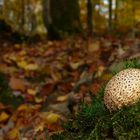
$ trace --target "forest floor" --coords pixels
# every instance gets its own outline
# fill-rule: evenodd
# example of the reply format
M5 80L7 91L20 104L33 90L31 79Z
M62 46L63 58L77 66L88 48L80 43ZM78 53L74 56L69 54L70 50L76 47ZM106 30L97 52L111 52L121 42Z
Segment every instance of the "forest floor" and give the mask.
M11 94L16 98L22 98L19 103L15 105L9 102L3 104L2 97L0 97L1 102L0 105L0 140L17 140L21 139L28 140L41 139L45 140L50 135L57 132L62 132L61 122L73 118L79 110L79 105L81 101L90 104L94 95L96 95L101 86L110 79L114 70L119 70L123 68L123 63L121 63L124 59L140 58L140 38L134 38L136 39L128 38L118 39L111 37L92 39L85 40L80 37L76 37L58 41L49 41L33 43L24 43L20 44L16 43L12 43L5 40L1 40L0 47L0 72L6 75L8 84L11 90ZM0 90L2 88L0 84Z

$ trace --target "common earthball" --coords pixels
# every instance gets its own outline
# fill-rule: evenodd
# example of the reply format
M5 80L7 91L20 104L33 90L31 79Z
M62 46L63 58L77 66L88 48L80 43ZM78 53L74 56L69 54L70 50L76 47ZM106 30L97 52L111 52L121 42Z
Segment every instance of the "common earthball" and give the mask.
M105 89L104 98L104 102L106 106L110 111L111 112L121 108L124 106L128 106L133 104L140 100L140 69L133 68L129 68L121 71L111 78L111 79L107 84Z

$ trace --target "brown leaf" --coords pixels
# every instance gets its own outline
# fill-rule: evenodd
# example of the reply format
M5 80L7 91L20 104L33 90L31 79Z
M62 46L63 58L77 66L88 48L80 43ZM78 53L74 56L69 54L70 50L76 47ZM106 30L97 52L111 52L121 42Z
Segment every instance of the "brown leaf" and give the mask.
M69 93L72 89L72 83L70 82L68 83L63 83L59 85L58 84L58 89L63 92L65 93Z
M48 83L44 85L41 90L40 93L42 96L47 96L53 92L55 85L54 83Z
M51 74L52 79L56 82L57 82L61 81L62 77L61 73L56 71L52 71Z
M95 96L97 94L100 89L101 85L101 82L100 84L98 83L94 83L90 86L90 90Z
M88 42L88 52L91 53L99 50L100 48L100 41L98 40L95 41L91 40Z
M9 84L12 89L15 90L19 90L23 92L27 89L26 88L25 82L21 79L17 78L13 76L11 76Z

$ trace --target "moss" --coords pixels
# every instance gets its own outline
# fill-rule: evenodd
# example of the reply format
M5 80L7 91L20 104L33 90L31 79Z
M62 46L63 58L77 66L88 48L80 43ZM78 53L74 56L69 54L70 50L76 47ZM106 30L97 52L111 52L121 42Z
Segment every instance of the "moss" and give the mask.
M54 140L64 140L64 136L60 135L54 134L51 139Z
M90 105L83 104L81 107L81 112L79 112L79 114L77 116L77 123L79 128L83 128L82 129L83 132L87 131L87 127L88 129L88 131L93 129L93 125L94 127L98 121L107 114L108 114L108 110L105 109L107 108L105 108L103 100L104 88L102 88L99 93L98 96L93 97L92 104Z
M140 68L140 61L137 59L132 59L124 61L124 69L129 68Z
M130 59L123 61L121 61L115 64L115 68L114 66L111 70L111 73L114 75L120 71L124 69L131 68L138 68L139 70L140 66L140 61L139 60L134 58L135 59ZM116 65L117 65L117 66L116 67Z
M104 139L124 140L138 140L140 136L140 102L138 102L138 103L132 106L128 107L126 107L118 111L113 113L108 116L105 117L107 118L103 120L103 119L98 123L97 123L95 127L90 134L88 140L95 139L99 140Z

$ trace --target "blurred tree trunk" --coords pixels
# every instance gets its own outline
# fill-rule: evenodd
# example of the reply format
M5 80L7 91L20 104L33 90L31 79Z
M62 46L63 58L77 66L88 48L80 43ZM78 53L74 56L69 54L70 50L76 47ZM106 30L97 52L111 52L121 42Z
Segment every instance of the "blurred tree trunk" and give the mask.
M87 0L87 25L88 31L88 35L91 36L93 35L93 5L92 0Z
M109 17L108 24L109 28L108 26L109 29L109 32L113 31L112 30L112 0L109 0L109 8L108 6L109 10L108 9L109 13Z
M115 0L115 15L114 19L116 24L117 24L118 18L118 0Z
M78 0L44 0L44 4L43 2L44 8L44 18L45 24L48 30L48 35L50 39L58 39L62 37L66 34L70 34L78 32L81 30L80 15L80 10Z
M4 1L3 10L3 19L7 24L11 26L13 32L17 32L22 35L31 36L33 36L38 35L43 37L46 33L46 29L44 25L42 14L43 13L42 4L42 0L9 0L11 1L6 0Z
M135 6L135 2L133 1L131 1L132 5L131 3L132 7L132 11L133 23L133 28L135 25L135 9L136 11Z
M52 23L50 12L50 0L43 0L43 6L44 4L43 12L43 16L45 17L43 17L45 24L46 28L49 30L51 28L49 28ZM48 31L48 32L49 32L50 31Z

